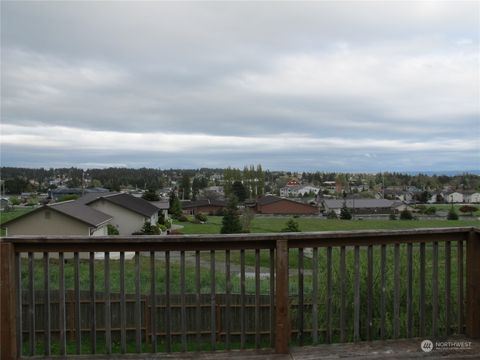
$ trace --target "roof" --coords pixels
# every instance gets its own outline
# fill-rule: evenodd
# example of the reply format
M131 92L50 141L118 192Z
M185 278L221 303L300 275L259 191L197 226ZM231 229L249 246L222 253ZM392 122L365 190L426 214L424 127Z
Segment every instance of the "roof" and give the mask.
M256 204L262 206L267 205L275 203L279 201L286 201L307 206L311 206L311 205L301 202L281 197L271 195L267 195L257 199Z
M392 207L394 203L399 203L392 200L384 199L345 199L347 200L339 199L325 199L323 201L325 206L331 209L338 208L342 208L345 201L347 208L383 208Z
M32 215L33 214L45 210L51 210L55 211L93 227L97 227L109 221L112 217L104 213L89 207L77 201L72 200L53 204L45 205L23 215L2 224L2 227Z
M97 210L75 201L66 201L68 202L55 203L47 206L57 211L76 219L93 226L98 226L113 218L111 216Z
M158 201L149 201L151 204L155 206L159 209L164 210L168 210L170 207L169 201L167 200L162 200Z
M191 208L201 207L210 206L224 207L226 206L226 202L222 200L214 200L206 199L204 200L200 200L187 202L183 202L182 204L182 208L186 209Z
M123 193L114 193L110 194L98 196L100 194L90 194L93 195L97 195L97 199L93 199L93 200L86 203L87 205L101 199L110 202L119 206L137 213L146 217L150 217L158 212L159 208L144 199L135 197L129 194Z

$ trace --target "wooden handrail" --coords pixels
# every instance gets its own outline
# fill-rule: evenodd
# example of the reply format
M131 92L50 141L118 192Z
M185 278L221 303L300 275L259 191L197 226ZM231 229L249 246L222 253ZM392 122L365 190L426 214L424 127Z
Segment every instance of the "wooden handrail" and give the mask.
M15 236L2 238L0 243L1 275L1 351L1 359L17 359L18 346L16 337L18 332L15 316L20 309L16 309L18 280L15 275L16 261L21 262L19 253L32 252L46 253L52 252L69 253L76 252L76 271L78 271L78 252L117 252L134 251L138 253L142 251L156 252L181 251L196 251L197 258L200 251L211 251L212 268L215 272L214 250L251 250L255 249L270 250L271 272L275 279L275 289L271 291L271 297L275 299L275 348L277 353L287 353L291 333L289 311L289 272L288 249L317 248L342 248L354 246L357 253L360 246L367 246L390 245L408 244L433 242L434 248L438 249L438 242L444 242L449 247L451 241L466 242L466 311L465 322L467 336L480 339L480 229L476 227L458 227L454 228L435 228L399 230L373 230L259 234L143 236L103 236L99 237L67 236ZM299 258L299 274L303 274L303 259ZM256 252L256 272L260 268L258 252ZM369 267L372 262L372 254L369 253ZM299 281L303 290L303 275ZM33 280L29 280L30 285L33 290ZM438 262L438 252L434 259ZM371 301L371 293L366 300ZM255 341L259 342L258 332ZM409 244L409 255L412 250ZM31 253L28 259L33 260ZM151 259L156 260L151 254Z

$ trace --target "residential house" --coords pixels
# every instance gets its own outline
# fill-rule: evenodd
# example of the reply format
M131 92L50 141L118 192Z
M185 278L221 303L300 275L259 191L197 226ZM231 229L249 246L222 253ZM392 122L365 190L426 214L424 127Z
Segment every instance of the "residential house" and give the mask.
M80 200L90 207L109 215L112 217L111 224L115 226L118 230L120 235L128 235L141 230L145 222L149 222L155 225L158 221L158 216L159 208L147 201L141 198L137 198L131 195L123 193L115 193L106 195L94 196L97 194L89 194L89 197Z
M326 213L327 213L333 210L338 216L345 202L347 208L354 214L360 214L383 215L392 213L395 207L400 203L397 201L386 199L348 199L344 200L338 199L324 199L323 202L323 207Z
M113 217L83 204L73 201L66 201L42 206L24 215L4 223L1 227L6 229L7 236L22 235L71 235L94 236L108 235L107 229L107 225Z
M446 203L463 203L464 201L464 197L462 193L456 192L448 192L443 194Z
M280 196L283 197L302 197L306 195L304 194L308 194L312 193L313 195L317 195L320 189L319 188L308 185L304 186L305 185L296 185L294 186L286 186L280 189Z
M464 192L464 201L467 203L480 203L480 192Z
M267 195L259 198L253 203L247 204L245 205L252 208L256 213L261 214L284 215L318 215L319 211L317 207L307 204L271 195Z
M193 215L200 213L212 215L218 214L220 212L224 210L227 205L224 200L206 199L205 200L187 201L182 201L182 210L184 214Z

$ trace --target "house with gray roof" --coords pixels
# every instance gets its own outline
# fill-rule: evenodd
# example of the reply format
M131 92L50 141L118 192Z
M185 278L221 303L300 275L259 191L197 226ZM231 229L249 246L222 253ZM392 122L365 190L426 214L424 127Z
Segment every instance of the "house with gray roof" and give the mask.
M24 215L9 221L2 224L2 228L5 228L7 236L22 235L68 235L99 236L108 235L107 225L112 218L112 216L74 201L66 201L42 206Z
M347 200L339 199L325 199L322 204L326 214L327 213L333 210L338 216L345 202L347 208L354 214L367 214L378 215L382 214L386 215L391 213L397 207L401 205L401 202L385 199L345 199Z

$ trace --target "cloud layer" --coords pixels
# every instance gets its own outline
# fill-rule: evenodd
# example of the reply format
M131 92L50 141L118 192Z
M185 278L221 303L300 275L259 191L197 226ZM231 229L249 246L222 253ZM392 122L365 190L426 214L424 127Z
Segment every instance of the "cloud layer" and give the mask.
M149 2L23 3L3 2L2 7L2 164L24 166L111 165L167 167L240 166L249 163L262 163L266 167L279 169L358 170L442 170L479 168L480 132L479 4L474 2L362 3L357 2L281 3L162 3Z

